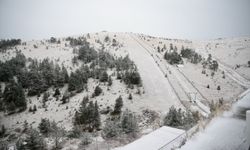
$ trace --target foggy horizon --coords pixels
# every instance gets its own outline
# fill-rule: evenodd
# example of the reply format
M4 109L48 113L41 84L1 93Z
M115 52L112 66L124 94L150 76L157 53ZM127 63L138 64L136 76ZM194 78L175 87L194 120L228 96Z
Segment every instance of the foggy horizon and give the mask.
M181 0L173 1L156 0L158 1L149 0L145 1L139 0L134 1L130 0L126 1L114 0L100 1L96 0L92 1L82 1L78 0L70 1L66 0L58 1L60 0L48 1L50 0L40 1L25 0L23 1L13 0L9 1L5 0L0 0L0 39L11 38L20 38L25 40L42 39L52 37L62 37L103 31L116 32L126 32L141 33L154 36L170 38L189 39L211 39L229 37L235 37L250 36L250 16L250 0L218 0L207 0L201 1L197 0L185 1Z

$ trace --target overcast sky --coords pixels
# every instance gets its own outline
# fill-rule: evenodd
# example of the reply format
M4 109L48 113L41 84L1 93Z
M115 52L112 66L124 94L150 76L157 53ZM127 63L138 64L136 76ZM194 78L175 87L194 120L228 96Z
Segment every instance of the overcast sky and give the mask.
M0 0L0 38L19 38L27 40L47 38L53 36L58 37L63 36L76 35L91 32L107 31L122 32L133 32L173 38L204 39L208 39L222 37L250 36L250 0Z

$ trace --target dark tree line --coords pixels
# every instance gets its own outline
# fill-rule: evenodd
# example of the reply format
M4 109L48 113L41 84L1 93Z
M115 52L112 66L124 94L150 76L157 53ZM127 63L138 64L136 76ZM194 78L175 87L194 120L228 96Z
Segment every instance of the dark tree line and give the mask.
M17 111L19 112L25 110L27 106L25 96L24 91L21 85L17 82L13 80L11 80L6 86L3 93L2 100L0 100L1 106L2 104L2 109L8 112L9 114L14 113Z
M7 82L12 79L13 79L14 76L20 75L20 74L22 70L25 66L26 61L26 57L21 53L18 52L15 57L11 58L11 59L4 62L1 62L0 60L0 81L3 82Z
M77 46L87 45L88 43L85 37L73 38L74 37L70 37L66 38L66 41L69 41L69 43L72 47Z
M21 43L21 39L8 39L6 40L0 40L0 52L3 52L7 49L11 47L13 47L17 45L20 45Z
M64 66L60 67L58 64L54 64L53 62L48 59L44 59L41 63L36 60L31 60L31 62L28 68L29 69L23 69L18 78L22 84L24 88L28 88L28 95L31 96L38 95L42 93L52 86L57 87L61 87L66 83L68 83L69 79L68 73L66 68Z

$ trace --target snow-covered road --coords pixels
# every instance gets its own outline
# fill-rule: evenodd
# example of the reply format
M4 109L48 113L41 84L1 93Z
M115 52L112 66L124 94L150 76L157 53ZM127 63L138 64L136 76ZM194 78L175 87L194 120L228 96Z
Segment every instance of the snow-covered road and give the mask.
M124 34L125 38L124 39L124 48L128 50L129 56L135 63L138 68L139 71L142 78L143 84L145 90L145 94L143 96L143 100L149 105L147 106L151 108L154 110L156 109L164 112L168 112L168 108L172 106L182 107L182 105L176 96L173 90L169 84L168 80L166 80L165 76L157 65L154 60L146 50L128 34Z

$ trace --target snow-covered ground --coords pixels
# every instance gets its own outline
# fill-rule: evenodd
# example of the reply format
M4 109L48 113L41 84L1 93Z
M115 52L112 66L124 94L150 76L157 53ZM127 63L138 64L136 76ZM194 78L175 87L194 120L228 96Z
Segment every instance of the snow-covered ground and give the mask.
M162 117L166 114L171 106L185 109L198 110L202 115L206 116L210 113L208 105L212 100L217 101L221 98L230 103L249 85L250 73L249 67L247 67L247 63L250 59L250 38L221 39L206 41L196 41L172 39L150 37L145 35L129 33L119 33L101 32L89 34L88 42L97 50L101 49L101 44L96 41L101 41L104 45L105 49L117 57L128 55L135 63L142 78L143 85L141 88L129 89L122 83L113 77L113 84L109 91L104 83L100 85L105 93L90 100L97 101L101 110L108 106L113 107L115 103L115 99L121 94L124 104L124 109L127 108L140 116L143 110L148 109L158 112ZM90 79L88 86L89 90L75 95L71 98L69 103L62 105L52 97L47 103L48 107L48 112L41 108L42 102L41 98L33 97L28 97L28 107L36 104L39 110L34 114L27 111L7 116L0 112L0 124L4 124L8 129L13 130L23 125L24 120L35 126L40 122L41 118L48 118L56 121L60 125L69 130L72 126L72 118L76 109L78 108L83 96L92 94L95 86L100 83L96 80ZM56 44L50 43L45 40L35 41L27 41L26 44L17 46L11 50L0 54L0 60L4 61L15 55L15 49L21 51L28 58L36 58L40 60L48 58L59 64L63 64L69 72L77 69L81 65L72 65L72 59L75 55L74 50L64 38L60 38L61 44ZM163 58L165 51L158 53L157 46L169 48L170 43L177 47L179 52L182 46L186 47L193 48L199 53L205 55L211 53L213 58L219 60L220 68L212 78L211 72L207 72L208 75L202 74L202 64L192 64L184 59L184 66L180 68L168 64ZM229 136L239 135L243 137L244 135L243 131L234 131L233 128L245 128L245 121L233 117L230 112L213 120L204 132L210 134L215 134L218 128L224 128L231 132ZM114 47L107 43L103 42L106 36L116 40L120 43L118 47ZM209 136L202 136L203 133L199 133L194 138L201 134L201 143L209 139ZM216 138L220 138L226 131L222 130L220 135L216 133ZM128 93L133 93L133 100L128 100ZM188 143L197 141L192 139L182 148L188 147ZM220 92L216 89L219 84L221 88ZM240 64L240 68L234 69L237 64ZM141 91L141 95L136 94L138 89ZM221 77L224 70L226 78ZM142 124L144 118L141 118L139 124ZM102 115L102 121L106 117ZM208 84L211 88L206 88ZM1 84L3 89L4 84Z
M116 148L113 150L169 150L172 148L178 147L185 138L185 131L183 130L178 129L165 126L162 127L150 133L131 143L127 145L122 147Z
M247 131L246 125L247 127L246 120L244 119L240 119L238 116L243 114L238 114L238 109L242 109L242 107L246 108L246 109L250 110L250 92L249 92L235 104L234 105L232 110L224 113L223 115L215 118L211 121L205 129L205 130L199 132L189 140L187 142L182 148L181 146L181 150L201 150L199 149L208 150L214 149L217 150L246 150L250 144L250 143L247 143Z

